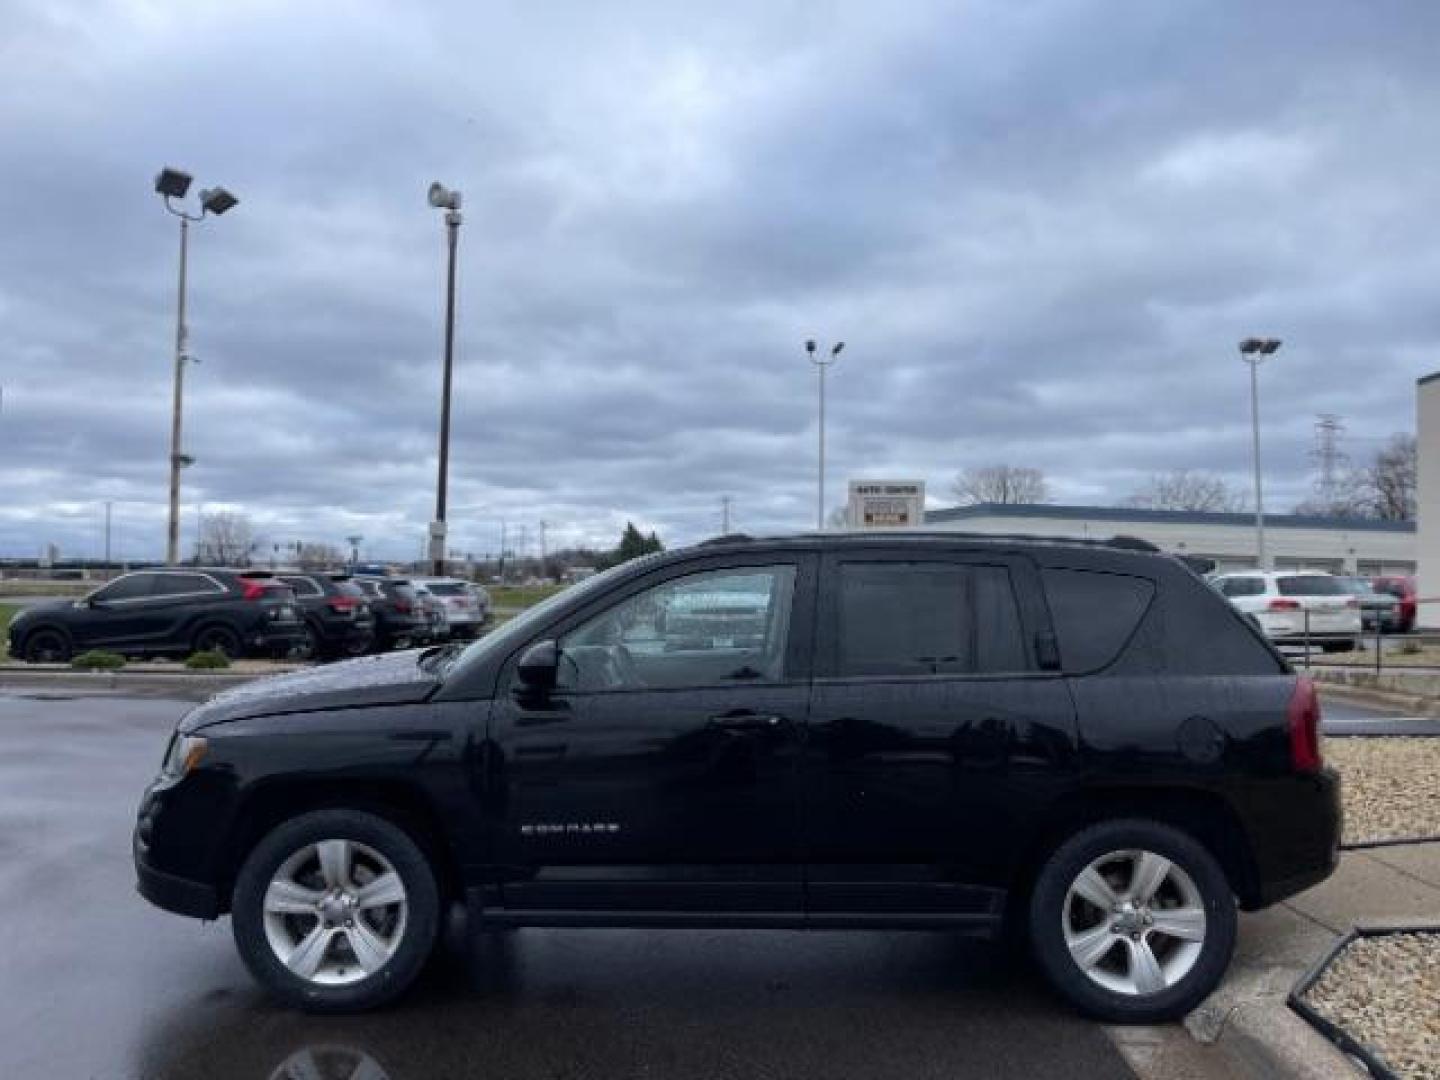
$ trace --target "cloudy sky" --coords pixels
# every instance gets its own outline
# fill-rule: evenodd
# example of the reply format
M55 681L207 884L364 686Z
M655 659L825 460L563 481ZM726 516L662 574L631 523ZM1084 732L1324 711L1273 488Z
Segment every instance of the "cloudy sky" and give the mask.
M191 343L202 363L187 372L185 544L202 509L243 509L270 541L335 541L358 532L372 557L415 556L432 512L442 316L443 226L424 193L436 178L464 191L451 495L452 546L494 551L502 518L552 541L612 542L627 517L679 544L717 531L726 494L738 528L806 528L814 517L815 376L801 349L805 337L848 342L830 382L831 505L849 477L924 477L938 506L960 467L1001 461L1045 469L1057 502L1115 503L1157 471L1188 466L1248 482L1249 384L1234 342L1253 333L1286 340L1262 376L1269 502L1281 509L1308 495L1315 414L1340 413L1355 458L1413 424L1413 379L1440 367L1440 65L1440 8L1423 0L1277 2L1021 0L962 3L725 3L7 0L0 4L0 555L98 554L105 501L114 502L116 550L134 559L163 553L177 230L150 185L165 163L236 192L239 208L192 231Z

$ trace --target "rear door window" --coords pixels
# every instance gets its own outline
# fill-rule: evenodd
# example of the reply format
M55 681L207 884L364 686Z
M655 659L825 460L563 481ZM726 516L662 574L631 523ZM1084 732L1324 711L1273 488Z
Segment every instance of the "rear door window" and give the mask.
M1066 672L1093 672L1112 663L1135 631L1153 599L1155 586L1149 579L1115 573L1055 568L1044 568L1041 575L1061 653L1062 665Z
M842 677L906 677L980 674L1026 671L1029 667L1021 620L1008 570L1004 567L942 562L887 562L846 562L838 566L838 650L835 673Z
M154 583L149 593L150 597L177 597L221 593L225 590L204 574L171 573L154 575Z

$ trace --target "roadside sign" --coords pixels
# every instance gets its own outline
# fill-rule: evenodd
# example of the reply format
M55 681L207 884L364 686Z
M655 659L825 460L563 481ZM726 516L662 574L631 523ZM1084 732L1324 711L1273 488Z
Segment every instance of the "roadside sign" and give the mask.
M855 528L918 528L924 524L925 481L911 480L852 480L849 485L848 526Z

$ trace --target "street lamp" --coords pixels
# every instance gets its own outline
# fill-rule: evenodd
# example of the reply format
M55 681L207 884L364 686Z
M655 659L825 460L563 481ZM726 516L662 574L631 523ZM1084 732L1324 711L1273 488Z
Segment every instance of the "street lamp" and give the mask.
M155 177L154 190L162 197L166 210L180 219L180 242L175 343L167 546L166 564L175 565L179 560L180 470L192 464L194 459L181 452L184 363L195 358L187 355L186 293L187 279L188 232L190 223L202 221L206 216L224 214L238 204L238 199L226 189L219 186L199 191L200 212L191 214L171 201L184 199L192 182L192 176L182 171L167 166Z
M428 190L428 202L432 207L445 210L448 253L443 375L439 443L436 512L430 531L430 555L433 573L438 576L445 574L446 530L446 514L453 352L456 266L458 231L461 221L461 193L436 182Z
M818 369L818 397L819 405L817 503L817 530L824 530L825 458L825 388L827 368L837 361L839 353L844 349L844 341L838 342L827 353L817 352L817 345L813 338L805 341L805 348L810 360Z
M1254 472L1257 567L1262 570L1267 569L1267 559L1264 526L1259 415L1258 380L1258 368L1265 358L1275 353L1282 343L1279 339L1249 337L1240 342L1238 347L1244 361L1250 366L1251 386L1253 455Z

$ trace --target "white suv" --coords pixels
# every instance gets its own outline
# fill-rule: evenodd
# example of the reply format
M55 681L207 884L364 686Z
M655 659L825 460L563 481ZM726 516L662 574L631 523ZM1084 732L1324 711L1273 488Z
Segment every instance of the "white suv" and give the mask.
M1267 636L1278 644L1304 645L1307 638L1327 651L1350 651L1363 628L1358 598L1346 588L1341 579L1327 573L1314 571L1245 571L1211 577L1211 584L1241 612L1254 618Z

